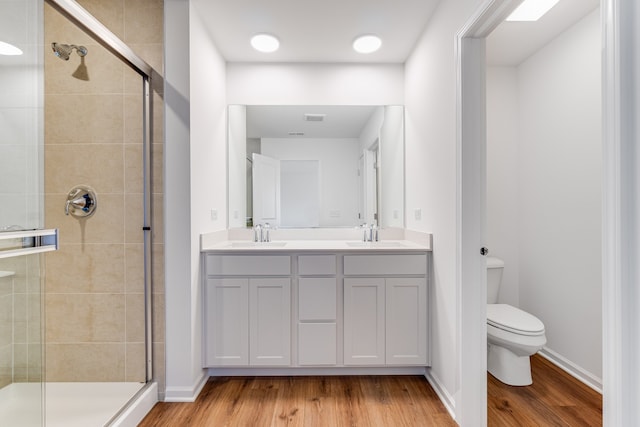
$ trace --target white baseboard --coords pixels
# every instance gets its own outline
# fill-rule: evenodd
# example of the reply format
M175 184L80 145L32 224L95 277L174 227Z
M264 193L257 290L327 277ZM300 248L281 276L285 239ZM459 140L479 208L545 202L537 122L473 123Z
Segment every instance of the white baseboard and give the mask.
M545 347L538 353L543 357L569 374L599 393L602 394L603 390L602 383L602 379L589 372L550 349Z
M205 370L192 387L176 387L168 386L166 387L164 401L167 402L194 402L209 378L207 371Z
M284 368L235 368L231 367L215 368L208 368L209 375L213 377L220 376L341 376L364 375L425 375L425 367L419 366L417 367L337 367L333 368L327 367L312 367L306 368L302 367Z
M427 373L426 371L425 377L440 399L452 418L452 419L456 420L455 405L455 400L447 390L437 376L433 372L431 368L427 368Z
M138 395L137 399L128 406L110 425L110 427L136 427L151 410L158 401L158 390L157 383L154 382L144 389L141 394Z

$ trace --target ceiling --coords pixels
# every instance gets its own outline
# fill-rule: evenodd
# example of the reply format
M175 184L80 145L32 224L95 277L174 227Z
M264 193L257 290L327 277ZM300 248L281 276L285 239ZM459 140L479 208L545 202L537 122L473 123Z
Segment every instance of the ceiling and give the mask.
M219 0L192 0L199 14L205 22L222 56L229 62L347 62L404 63L423 31L439 0ZM266 54L254 51L249 44L249 38L260 31L276 35L280 40L280 48L276 53ZM365 55L354 52L350 45L358 35L375 33L383 39L382 48L377 52Z
M218 0L191 0L198 14L204 21L224 59L229 62L247 62L402 63L406 61L440 1L450 2L459 0ZM537 22L504 22L487 38L487 58L489 65L516 66L597 7L600 0L562 0ZM249 40L252 35L262 32L270 33L280 38L281 46L277 52L269 54L257 52L250 47ZM377 52L366 55L355 53L350 45L357 36L372 33L379 35L383 41L382 48Z
M488 36L486 48L487 64L495 66L517 66L548 43L599 6L600 0L560 0L560 2L536 22L503 22Z
M358 138L366 124L377 107L371 106L247 106L247 138L254 138L268 137L273 138L291 138L290 132L302 133L305 135L296 135L292 137L305 138ZM305 114L325 114L323 122L308 121L304 119Z

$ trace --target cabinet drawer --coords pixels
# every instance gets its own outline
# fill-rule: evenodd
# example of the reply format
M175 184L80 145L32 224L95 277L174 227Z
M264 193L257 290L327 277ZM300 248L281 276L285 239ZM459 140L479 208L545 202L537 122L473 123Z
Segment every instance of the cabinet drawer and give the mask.
M344 260L344 275L424 275L426 275L427 261L426 254L404 254L402 255L345 255Z
M302 255L298 257L298 270L300 275L336 275L336 255Z
M206 275L240 276L281 276L290 275L291 269L291 264L290 257L285 255L272 255L268 256L264 255L207 255L206 260Z

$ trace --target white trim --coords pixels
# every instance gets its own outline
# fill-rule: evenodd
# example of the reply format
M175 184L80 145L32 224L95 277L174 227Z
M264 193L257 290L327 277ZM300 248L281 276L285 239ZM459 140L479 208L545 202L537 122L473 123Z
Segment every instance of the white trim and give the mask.
M425 375L426 368L423 366L415 367L315 367L303 368L299 367L285 368L208 368L209 375L213 377L220 376L327 376L382 375Z
M156 382L152 382L122 413L109 424L110 427L136 427L151 410L158 401L158 387Z
M205 385L209 377L207 371L203 371L202 376L190 387L182 387L166 386L164 402L194 402Z
M457 235L456 270L458 373L459 387L455 398L456 406L456 421L462 426L485 426L487 421L486 283L486 262L480 251L486 240L486 104L485 87L486 83L485 38L519 4L521 0L487 0L481 5L457 34L456 43L457 76L456 80L457 134L457 183L456 187Z
M455 399L449 393L445 386L435 374L431 368L428 368L425 377L443 404L451 416L455 421L456 417Z
M640 408L637 404L640 399L640 339L640 303L637 287L640 282L640 267L637 261L640 257L639 183L640 159L638 152L639 129L636 124L640 115L640 90L637 78L640 61L640 46L637 29L640 24L640 8L635 0L602 0L603 54L603 128L604 132L603 155L603 386L603 421L605 426L618 426L635 425L640 417Z
M547 347L543 347L543 349L539 351L539 355L543 357L567 373L591 388L601 394L602 394L602 379L591 373Z

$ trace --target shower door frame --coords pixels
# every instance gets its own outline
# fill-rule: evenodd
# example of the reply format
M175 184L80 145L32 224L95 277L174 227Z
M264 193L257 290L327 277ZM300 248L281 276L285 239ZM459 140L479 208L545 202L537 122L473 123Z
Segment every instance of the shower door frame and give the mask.
M139 56L117 36L77 3L72 0L44 0L73 23L92 37L112 53L141 75L143 82L143 200L144 279L145 323L145 351L146 385L153 380L153 348L152 325L153 316L152 309L152 296L151 264L152 260L151 223L151 158L152 136L152 113L151 90L152 76L156 74L151 66Z

